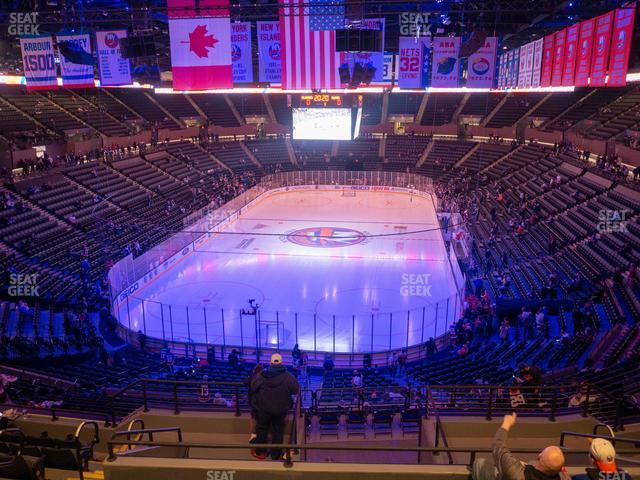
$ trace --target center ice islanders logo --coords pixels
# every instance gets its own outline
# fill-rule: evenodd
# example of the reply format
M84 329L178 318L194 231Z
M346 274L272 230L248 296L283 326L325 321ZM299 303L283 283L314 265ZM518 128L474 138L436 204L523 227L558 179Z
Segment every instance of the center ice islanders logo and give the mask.
M349 246L362 243L366 238L364 233L353 229L338 227L307 227L309 228L300 229L292 232L287 235L287 240L292 243L305 247L326 248L332 248Z

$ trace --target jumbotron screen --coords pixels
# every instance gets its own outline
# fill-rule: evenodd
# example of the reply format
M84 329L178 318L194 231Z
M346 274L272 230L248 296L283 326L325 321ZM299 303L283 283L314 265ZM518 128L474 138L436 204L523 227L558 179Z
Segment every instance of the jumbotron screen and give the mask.
M293 139L298 140L352 140L352 111L348 108L292 108L293 120Z

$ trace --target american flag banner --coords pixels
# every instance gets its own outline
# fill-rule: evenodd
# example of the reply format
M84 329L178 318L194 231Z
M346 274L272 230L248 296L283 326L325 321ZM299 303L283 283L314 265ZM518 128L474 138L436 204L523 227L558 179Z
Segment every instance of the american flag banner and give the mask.
M342 2L327 0L280 0L281 61L282 65L282 88L288 90L302 90L340 88L339 68L340 55L336 50L336 29L344 28L344 6Z

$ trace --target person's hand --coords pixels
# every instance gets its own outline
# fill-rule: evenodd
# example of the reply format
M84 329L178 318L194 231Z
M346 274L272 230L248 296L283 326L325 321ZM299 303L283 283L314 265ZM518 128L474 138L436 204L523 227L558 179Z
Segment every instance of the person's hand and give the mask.
M503 428L508 431L510 430L512 426L516 423L517 417L517 415L514 411L513 413L509 415L505 415L503 421L501 428Z

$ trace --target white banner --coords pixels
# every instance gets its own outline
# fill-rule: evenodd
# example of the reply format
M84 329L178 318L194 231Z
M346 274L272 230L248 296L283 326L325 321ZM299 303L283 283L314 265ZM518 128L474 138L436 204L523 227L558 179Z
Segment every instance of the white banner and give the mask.
M57 79L53 48L53 41L52 36L46 35L44 36L37 36L21 37L20 41L25 79L28 91L37 90L53 89L57 88Z
M478 88L490 88L494 87L496 68L496 59L497 45L498 41L497 37L487 37L483 46L468 58L467 87Z
M71 88L85 88L94 86L94 64L89 34L79 34L77 35L57 35L56 37L59 53L62 81L64 87Z
M110 31L96 31L96 46L101 86L109 86L126 85L131 84L131 72L129 60L122 57L120 46L120 39L127 37L127 30L114 30Z
M251 35L251 22L238 22L231 24L231 41L232 63L232 74L234 83L253 83L253 77Z
M264 82L281 84L281 76L280 21L257 21L257 30L259 62L259 81Z
M531 86L535 88L540 87L541 72L544 47L544 37L534 42L534 49L533 60L532 77Z
M433 87L455 88L459 86L459 76L460 72L459 63L459 52L461 41L461 37L435 37L433 41L433 55L431 85Z

